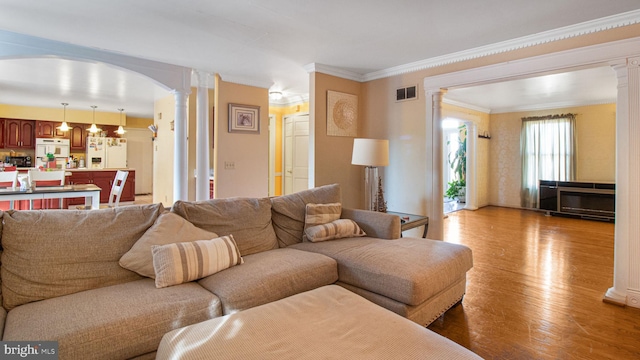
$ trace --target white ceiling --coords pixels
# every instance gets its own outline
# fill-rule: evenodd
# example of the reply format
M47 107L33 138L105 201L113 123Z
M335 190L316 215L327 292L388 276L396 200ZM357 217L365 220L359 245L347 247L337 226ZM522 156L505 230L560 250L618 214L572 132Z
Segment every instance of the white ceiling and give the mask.
M191 0L108 0L69 0L49 1L27 0L0 0L0 29L217 73L227 80L266 84L288 96L308 93L308 75L303 66L312 63L322 64L354 74L365 76L401 66L512 40L640 9L639 0L556 0L545 5L529 0L459 0L441 1L407 0L402 1L366 0L339 1L335 0L219 0L213 1ZM109 111L122 107L130 116L152 116L154 98L168 94L139 76L99 65L52 59L0 60L0 102L49 107L60 106L59 102L68 102L71 108L87 109L90 104ZM484 100L475 100L470 89L450 91L449 97L491 109L508 108L513 94L524 92L533 98L537 88L548 92L544 79L540 87L516 83L517 90L489 89L503 92L487 99L487 89L483 89ZM572 84L582 81L578 74L569 75ZM572 89L573 96L579 96L584 88ZM517 106L531 106L520 102Z

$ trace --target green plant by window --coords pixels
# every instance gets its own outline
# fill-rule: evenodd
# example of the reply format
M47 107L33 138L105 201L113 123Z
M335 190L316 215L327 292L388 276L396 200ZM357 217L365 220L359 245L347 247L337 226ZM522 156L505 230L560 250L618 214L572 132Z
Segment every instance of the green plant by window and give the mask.
M467 150L467 129L465 125L461 125L459 128L458 145L457 150L453 153L449 153L449 165L454 172L454 180L448 183L448 188L445 193L445 197L453 199L459 196L462 188L465 189L466 183L466 162ZM451 144L448 140L447 145ZM464 190L461 191L464 193Z

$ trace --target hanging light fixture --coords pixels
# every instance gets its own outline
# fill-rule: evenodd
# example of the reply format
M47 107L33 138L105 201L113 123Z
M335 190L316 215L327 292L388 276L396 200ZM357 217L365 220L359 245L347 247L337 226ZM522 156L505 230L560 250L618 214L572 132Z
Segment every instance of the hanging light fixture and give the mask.
M93 121L91 127L87 130L91 133L97 133L99 130L96 125L95 122L95 109L98 107L94 105L91 106L91 107L93 110Z
M122 112L125 110L123 109L118 109L120 112L120 119L119 126L117 130L117 134L122 135L126 132L125 131L122 125Z
M68 103L61 103L63 106L63 121L61 125L61 126L58 127L58 129L64 132L70 130L70 129L66 121L66 106L68 106Z

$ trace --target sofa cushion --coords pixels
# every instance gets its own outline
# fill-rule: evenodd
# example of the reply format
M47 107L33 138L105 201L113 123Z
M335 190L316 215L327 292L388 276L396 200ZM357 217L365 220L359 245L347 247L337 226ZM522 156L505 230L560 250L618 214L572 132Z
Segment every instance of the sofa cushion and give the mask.
M367 237L361 237L314 243L307 242L293 245L292 248L320 253L333 258L338 262L339 280L344 283L365 289L409 305L418 305L458 281L472 266L472 251L466 246L428 239L406 238L395 240L384 240Z
M121 359L130 358L156 350L163 334L171 330L206 320L220 315L220 302L218 298L195 283L189 283L157 290L152 279L141 280L87 291L28 304L13 309L8 313L3 341L47 340L59 342L59 358L64 359Z
M200 280L199 284L218 296L222 303L222 310L224 314L228 314L277 300L325 285L334 283L338 277L336 261L323 255L291 249L277 249L246 256L243 256L244 264L240 266L236 266L212 275Z
M2 238L3 247L1 276L4 306L9 310L16 306L30 302L140 279L139 275L119 266L118 261L133 245L155 221L164 208L161 204L154 204L87 211L53 210L39 211L10 211L3 213L4 224Z
M217 234L201 229L195 226L182 217L170 212L165 212L159 216L153 226L146 231L143 235L133 246L133 247L122 256L119 261L120 266L135 272L146 277L155 278L151 248L152 245L163 245L181 242L187 242L217 238Z
M352 237L359 237L367 235L358 225L355 221L348 219L339 219L329 223L310 227L305 230L305 236L308 241L313 242L317 242Z
M292 194L271 198L273 227L280 247L285 247L294 244L302 242L305 219L306 205L310 203L318 204L337 203L341 202L341 192L338 184L332 184L305 190Z
M232 234L242 255L248 255L272 249L278 248L277 240L271 222L271 204L268 198L257 199L253 198L226 198L192 202L176 201L172 207L171 211L181 216L199 228L215 233L221 236Z
M185 242L163 245L153 245L152 249L155 274L155 284L157 288L161 288L200 279L228 268L242 263L243 261L232 235L228 235L209 240L200 240L192 242Z

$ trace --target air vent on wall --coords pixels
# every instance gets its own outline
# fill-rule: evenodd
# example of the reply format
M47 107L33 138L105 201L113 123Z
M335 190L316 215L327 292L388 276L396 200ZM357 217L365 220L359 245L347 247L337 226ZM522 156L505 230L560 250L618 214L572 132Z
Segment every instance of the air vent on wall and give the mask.
M407 87L399 88L396 91L396 100L397 102L401 101L412 100L417 99L417 85Z

